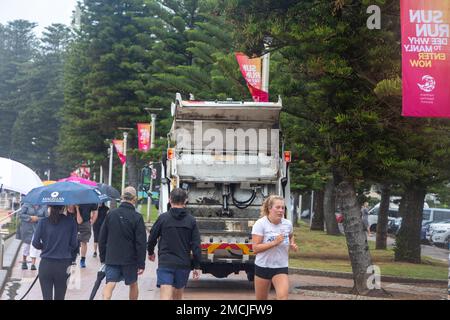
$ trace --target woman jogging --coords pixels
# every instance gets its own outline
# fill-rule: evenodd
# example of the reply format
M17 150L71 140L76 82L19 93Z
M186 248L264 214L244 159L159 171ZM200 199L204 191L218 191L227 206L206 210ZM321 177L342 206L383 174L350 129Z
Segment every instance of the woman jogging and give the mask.
M255 264L255 292L257 300L267 300L272 283L276 292L276 296L278 300L284 300L288 298L289 285L288 272L288 255L289 249L297 250L298 248L294 241L292 224L289 220L284 219L285 207L284 199L279 196L272 195L265 199L261 208L261 217L254 225L252 231L252 236L253 250L256 255Z

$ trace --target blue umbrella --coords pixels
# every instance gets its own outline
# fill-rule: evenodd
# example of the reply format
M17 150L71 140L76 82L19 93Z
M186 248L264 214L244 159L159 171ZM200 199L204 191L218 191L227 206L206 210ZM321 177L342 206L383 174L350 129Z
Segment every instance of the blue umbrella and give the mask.
M38 205L75 205L82 204L101 203L109 200L109 197L101 192L98 188L92 187L78 183L70 182L58 182L53 184L32 189L23 199L23 202Z

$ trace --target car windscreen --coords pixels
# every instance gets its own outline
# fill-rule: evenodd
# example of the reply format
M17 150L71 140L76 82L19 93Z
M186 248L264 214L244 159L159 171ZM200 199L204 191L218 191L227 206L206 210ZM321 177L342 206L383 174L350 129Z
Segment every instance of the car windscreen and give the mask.
M398 217L398 210L389 210L388 212L388 216L390 217L394 217L394 218Z
M434 210L433 216L433 220L435 221L442 220L450 219L450 211L438 210Z
M423 211L423 215L422 219L425 220L430 220L430 216L431 210L425 209Z

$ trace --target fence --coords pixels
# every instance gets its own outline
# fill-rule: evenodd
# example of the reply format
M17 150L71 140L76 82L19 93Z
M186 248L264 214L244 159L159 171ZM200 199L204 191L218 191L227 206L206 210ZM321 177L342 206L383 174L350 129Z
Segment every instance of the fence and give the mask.
M18 219L16 214L21 210L19 209L10 213L6 216L0 219L0 269L4 268L3 267L4 244L4 238L7 238L11 236L16 232L18 224ZM7 229L4 229L5 224L7 227Z

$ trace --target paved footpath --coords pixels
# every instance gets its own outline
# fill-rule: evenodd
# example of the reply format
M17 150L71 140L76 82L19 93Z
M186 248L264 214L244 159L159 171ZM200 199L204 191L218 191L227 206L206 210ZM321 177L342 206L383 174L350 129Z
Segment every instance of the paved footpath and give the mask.
M197 281L190 280L185 291L184 299L189 300L255 300L253 284L247 281L245 273L241 273L237 275L233 274L224 279L218 279L208 274L201 275L201 279ZM290 281L290 292L289 299L296 300L338 300L355 299L355 297L335 293L330 290L317 291L317 287L339 287L352 288L353 280L337 278L291 274L289 277ZM90 243L86 260L87 268L80 269L78 264L73 270L74 275L79 275L72 278L80 280L71 281L66 296L66 300L88 300L100 266L99 258L92 258L92 243ZM18 300L23 296L37 275L37 271L21 270L21 255L19 254L10 280L6 285L1 300ZM422 284L417 286L392 283L382 283L383 288L392 292L400 292L417 295L414 297L408 299L447 299L447 287L426 286ZM147 260L144 274L139 277L140 300L159 300L159 290L156 286L156 264ZM117 285L113 295L113 300L128 300L128 287L122 282ZM24 300L41 300L42 296L38 280ZM103 281L96 295L95 300L102 300ZM274 299L274 292L272 291L269 299ZM315 286L315 291L308 290Z

